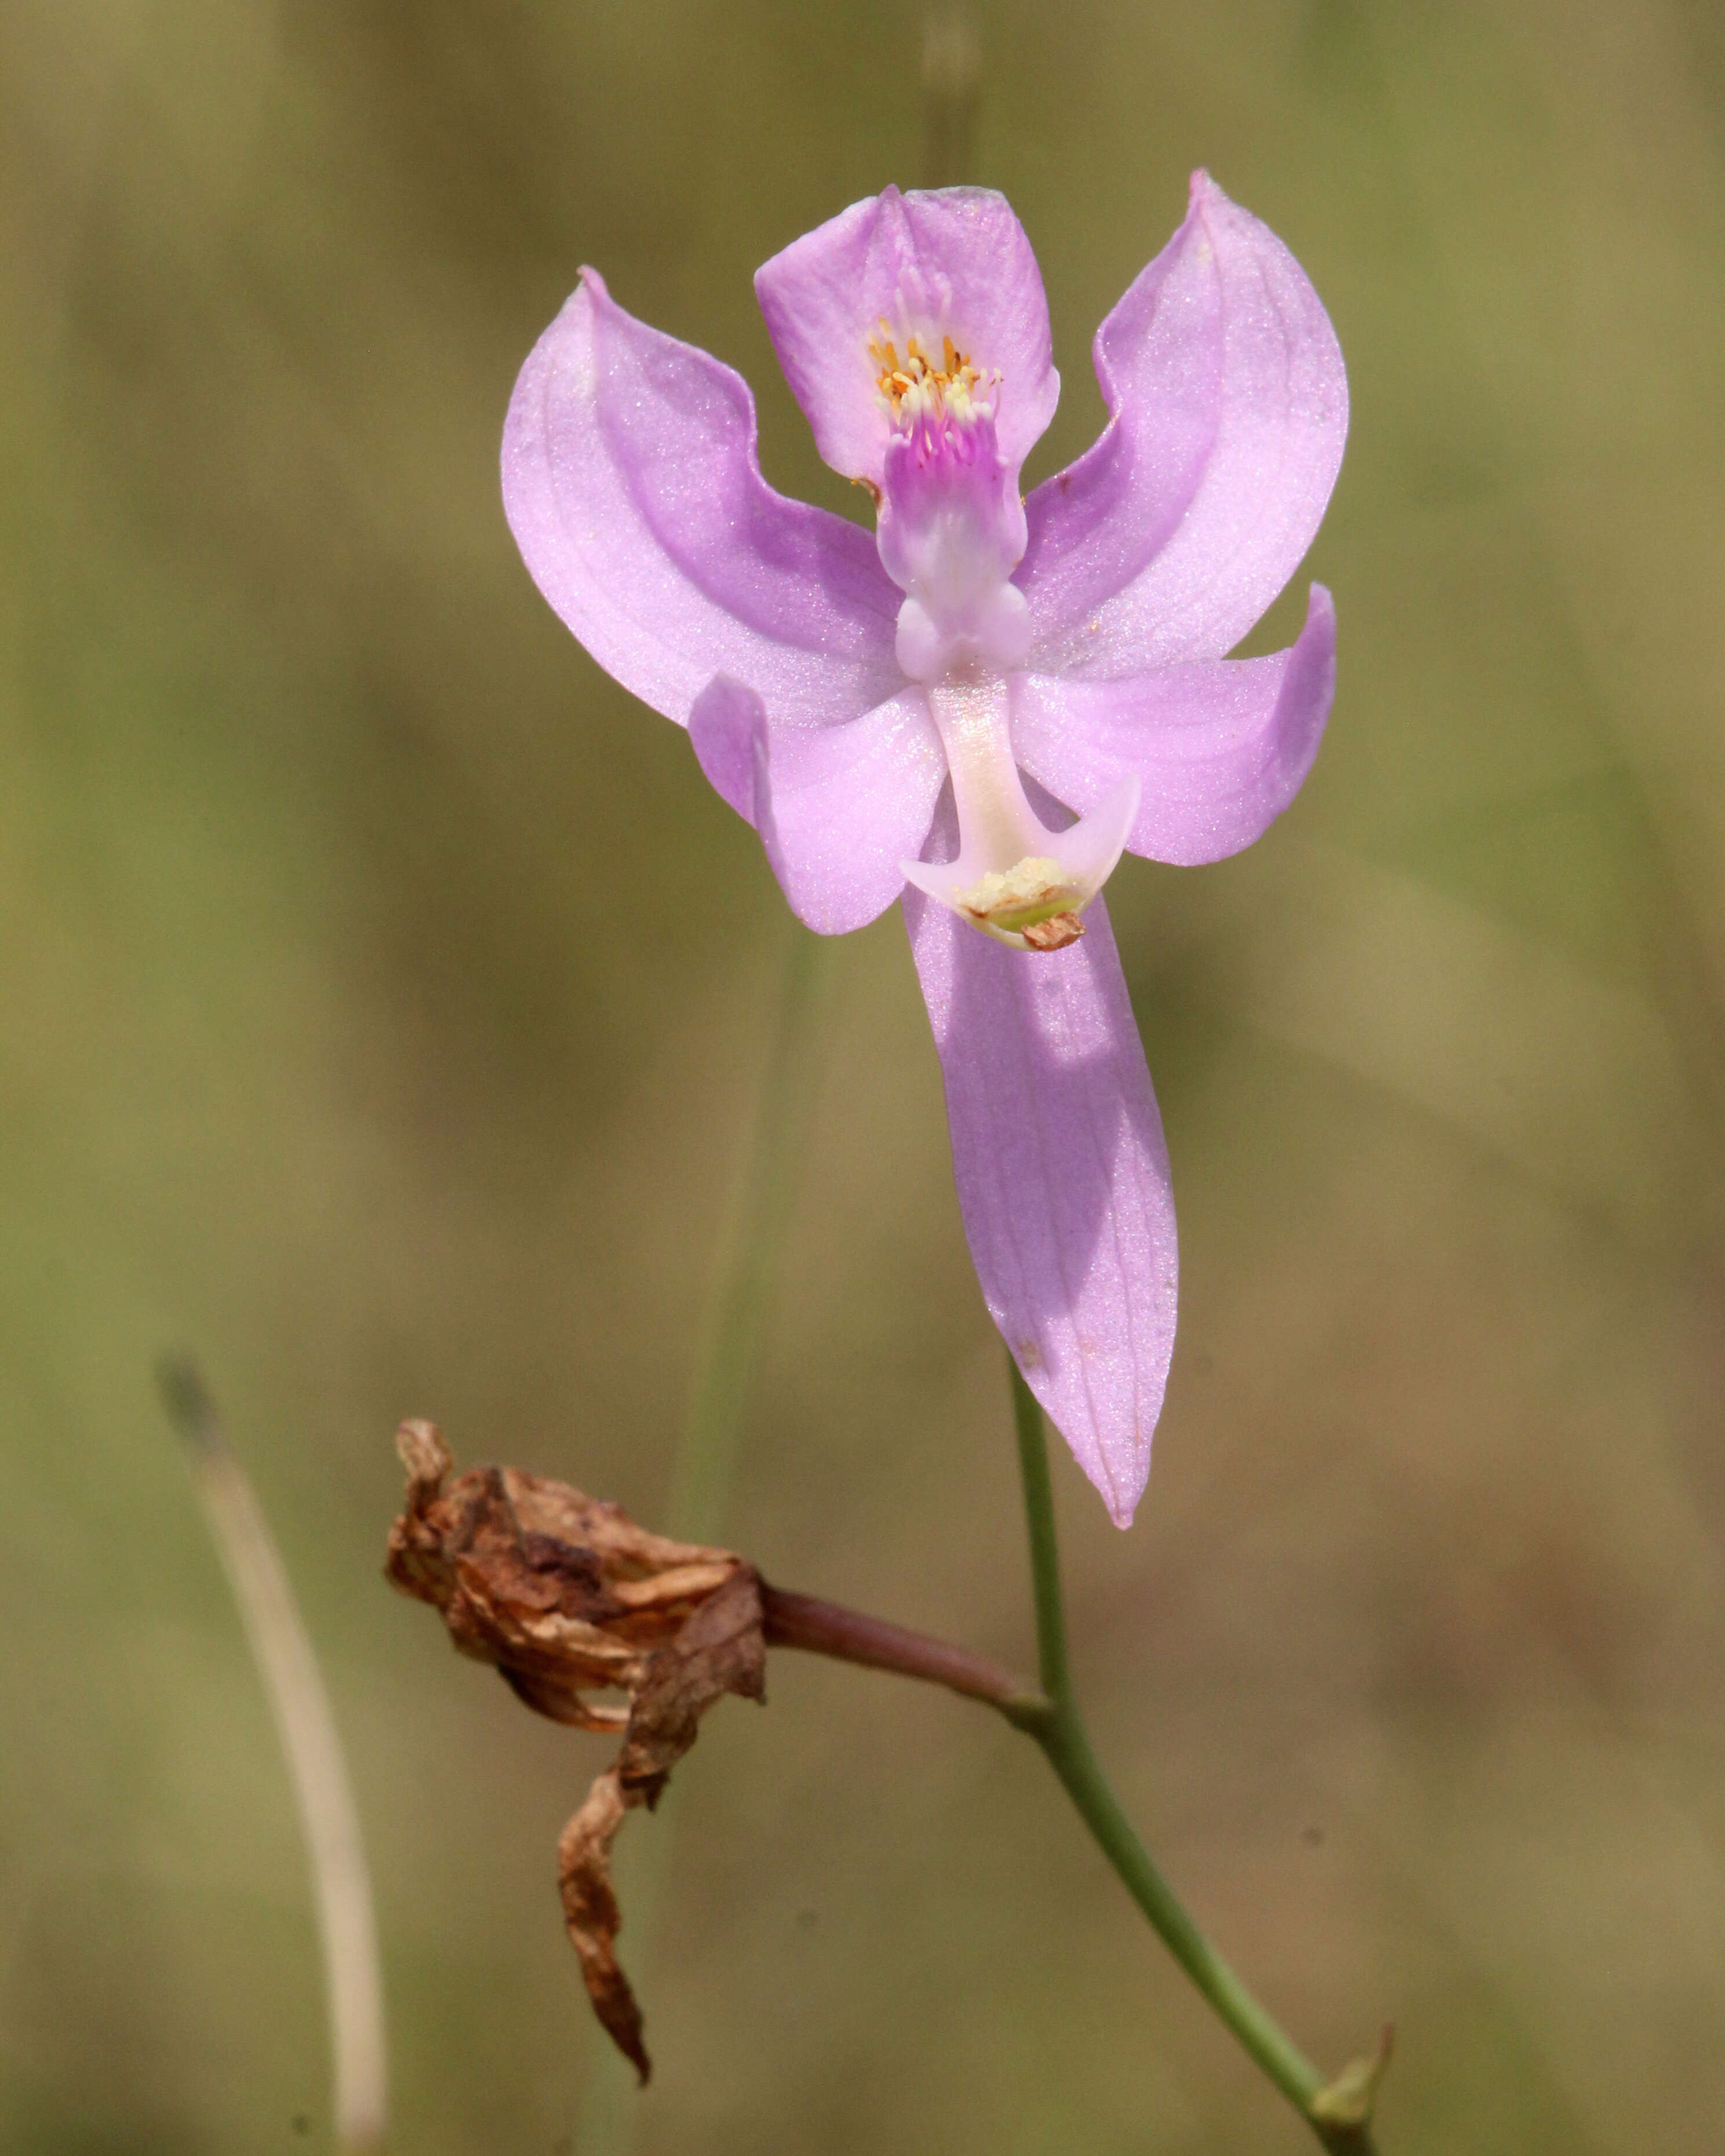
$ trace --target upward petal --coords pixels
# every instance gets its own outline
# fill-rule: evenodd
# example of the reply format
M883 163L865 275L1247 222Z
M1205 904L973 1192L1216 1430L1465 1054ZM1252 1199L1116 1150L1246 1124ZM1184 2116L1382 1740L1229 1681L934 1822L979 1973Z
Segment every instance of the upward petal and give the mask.
M1348 421L1347 383L1339 348L1325 311L1298 264L1276 236L1199 172L1194 176L1188 216L1172 241L1134 282L1096 334L1095 369L1111 417L1099 439L1076 464L1037 488L1026 503L1030 542L1016 579L1029 599L1039 635L1030 664L1039 672L1118 676L1186 659L1220 658L1245 634L1296 567L1318 526L1339 468Z
M978 935L945 907L911 890L902 902L942 1069L961 1214L986 1303L1025 1378L1120 1526L1128 1525L1146 1481L1173 1348L1177 1290L1176 1239L1167 1156L1158 1108L1102 901L1091 904L1084 940L1055 954L1022 953Z
M1047 427L1058 399L1045 295L1029 239L1004 197L993 191L965 187L904 194L891 187L881 196L858 203L786 248L756 272L756 290L782 365L827 464L845 476L880 485L891 420L875 388L880 367L869 355L884 321L902 357L906 336L916 335L938 364L945 337L986 374L1000 372L996 433L1002 454L1015 470Z
M640 323L613 302L597 274L585 270L582 282L522 367L506 422L501 470L506 513L527 566L547 599L598 662L647 704L682 724L700 690L720 670L750 685L778 714L819 722L843 720L874 706L901 684L892 648L901 596L881 569L871 536L838 516L778 496L759 474L753 403L742 379L710 356Z

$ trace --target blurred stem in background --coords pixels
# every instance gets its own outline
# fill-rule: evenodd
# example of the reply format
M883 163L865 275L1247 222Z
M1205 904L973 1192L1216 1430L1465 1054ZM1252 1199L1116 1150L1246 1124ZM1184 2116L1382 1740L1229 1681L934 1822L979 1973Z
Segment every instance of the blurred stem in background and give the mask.
M1179 1964L1265 2073L1302 2114L1333 2156L1374 2156L1368 2126L1372 2102L1389 2054L1388 2030L1375 2057L1354 2061L1329 2082L1282 2030L1209 1943L1158 1871L1127 1819L1093 1751L1074 1694L1067 1653L1053 1502L1042 1412L1016 1365L1009 1357L1031 1563L1042 1699L1002 1707L1008 1717L1038 1743L1110 1864Z
M711 1543L722 1532L745 1409L757 1360L765 1317L774 1287L819 1075L821 1024L830 975L829 942L793 921L783 965L778 1013L750 1137L746 1167L717 1255L696 1363L690 1406L675 1461L666 1516L668 1533L681 1540Z
M766 1317L776 1281L819 1075L823 1024L831 973L830 942L792 920L780 984L778 1014L756 1106L742 1178L720 1244L694 1367L689 1409L673 1464L666 1531L679 1540L712 1543L721 1533L737 1465L742 1422L757 1363ZM582 2090L573 2146L575 2156L626 2156L634 2136L639 2103L634 2078L608 2041L595 2037L591 2068ZM626 1873L629 1961L636 1977L651 1950L659 1893L671 1855L674 1797L659 1808L654 1832L628 1845L618 1868Z
M387 2128L387 2056L382 1989L370 1877L345 1755L314 1650L263 1510L228 1440L200 1373L188 1358L164 1359L157 1373L164 1404L187 1449L198 1496L240 1613L245 1635L265 1691L294 1788L313 1889L323 1960L332 2054L332 2140L339 2156L370 2156L384 2147Z
M931 16L925 27L922 72L924 97L922 185L932 189L965 183L970 180L981 72L981 47L974 28L963 13Z

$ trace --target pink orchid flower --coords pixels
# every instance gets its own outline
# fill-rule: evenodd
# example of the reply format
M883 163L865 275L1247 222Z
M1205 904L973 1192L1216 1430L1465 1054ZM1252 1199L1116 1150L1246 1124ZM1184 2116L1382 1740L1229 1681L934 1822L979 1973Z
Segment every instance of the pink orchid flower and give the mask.
M781 362L827 463L870 490L877 532L773 492L759 472L751 392L731 368L625 314L590 270L524 366L506 423L502 488L511 526L541 592L598 662L647 704L684 726L716 791L755 828L793 909L821 933L859 928L901 896L942 1067L960 1209L987 1305L1031 1387L1122 1527L1142 1495L1173 1346L1177 1274L1173 1211L1161 1122L1100 890L1123 849L1174 864L1210 862L1249 844L1290 802L1311 766L1333 696L1335 622L1328 593L1315 586L1299 640L1271 657L1225 659L1296 568L1320 522L1340 464L1348 417L1345 374L1332 326L1304 274L1273 234L1198 172L1184 223L1101 326L1094 362L1111 417L1087 454L1021 499L1019 473L1058 398L1045 293L1029 241L1004 198L981 189L885 194L855 205L766 263L755 284Z

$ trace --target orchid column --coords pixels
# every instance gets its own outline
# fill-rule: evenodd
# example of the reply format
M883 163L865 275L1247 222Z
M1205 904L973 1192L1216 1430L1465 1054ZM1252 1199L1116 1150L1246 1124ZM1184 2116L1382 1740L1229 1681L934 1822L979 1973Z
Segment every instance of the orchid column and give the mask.
M1304 275L1273 234L1197 173L1185 223L1101 326L1095 355L1110 421L1083 458L1021 500L1018 475L1058 399L1044 290L1026 236L1001 196L974 188L881 197L855 205L762 266L756 285L782 363L829 465L870 490L878 532L778 495L759 474L750 391L731 369L627 316L590 270L521 371L504 435L504 495L511 526L539 588L598 661L651 706L687 727L707 778L756 830L793 908L822 933L860 927L901 896L944 1074L958 1196L983 1296L1024 1378L1122 1526L1142 1495L1173 1343L1177 1276L1173 1214L1159 1116L1099 890L1124 849L1177 863L1212 861L1249 844L1292 798L1315 755L1334 688L1334 615L1317 587L1299 641L1271 658L1225 658L1289 578L1317 528L1339 465L1346 425L1346 380L1331 325Z

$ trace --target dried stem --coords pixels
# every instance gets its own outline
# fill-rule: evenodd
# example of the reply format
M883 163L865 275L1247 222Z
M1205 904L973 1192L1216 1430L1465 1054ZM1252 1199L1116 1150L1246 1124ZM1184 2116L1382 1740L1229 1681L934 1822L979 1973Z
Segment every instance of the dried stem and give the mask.
M816 1598L774 1589L762 1582L761 1596L767 1645L794 1648L933 1683L996 1707L1021 1725L1049 1712L1050 1702L1018 1676L988 1658L960 1647Z
M293 1785L314 1892L324 1968L333 2061L333 2140L342 2156L367 2156L384 2146L387 2127L387 2072L382 1989L370 1878L343 1750L313 1648L261 1506L226 1439L202 1377L189 1359L164 1361L157 1373L165 1404L187 1449L198 1496L238 1606L251 1653L264 1687Z

